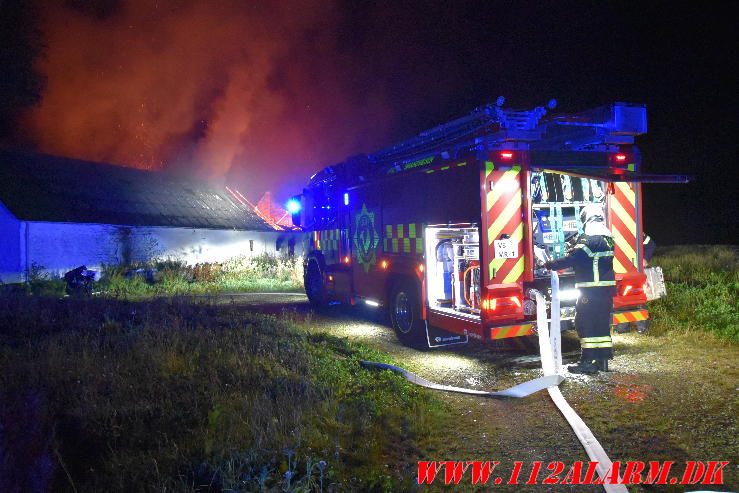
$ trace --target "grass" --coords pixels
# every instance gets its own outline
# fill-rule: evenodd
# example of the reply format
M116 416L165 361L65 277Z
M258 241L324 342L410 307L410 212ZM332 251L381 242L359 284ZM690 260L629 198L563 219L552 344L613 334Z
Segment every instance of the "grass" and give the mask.
M175 299L135 302L103 298L51 300L35 297L1 297L0 306L0 491L25 491L37 486L39 491L389 491L410 489L418 457L417 438L432 429L441 411L438 403L427 393L389 372L373 372L359 366L359 358L387 359L373 351L330 336L302 332L275 317L247 313L235 306L190 303Z
M161 260L125 265L104 265L100 277L92 289L98 294L125 299L138 299L158 296L231 293L244 292L298 292L303 290L303 258L299 256L278 256L265 253L256 257L235 257L223 263L208 263L193 265L174 260ZM0 281L0 292L20 292L30 295L45 297L64 297L66 282L62 279L51 278L43 266L34 264L29 274L29 281L20 285L4 285Z
M264 254L256 257L237 257L220 264L198 264L193 267L178 261L162 261L126 266L106 266L97 288L111 296L131 298L160 295L206 294L244 292L265 292L302 291L302 257L277 256L268 254Z
M739 341L739 257L736 247L722 246L680 246L660 249L651 264L662 266L667 286L667 296L649 304L652 321L650 332L655 335L663 335L671 332L684 333L705 331L713 333L718 337L735 343Z

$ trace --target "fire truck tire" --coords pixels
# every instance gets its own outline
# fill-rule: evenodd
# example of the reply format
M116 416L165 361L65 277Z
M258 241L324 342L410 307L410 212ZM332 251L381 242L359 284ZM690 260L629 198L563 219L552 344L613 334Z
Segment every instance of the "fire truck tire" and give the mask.
M393 284L390 294L389 313L391 324L399 340L404 344L413 347L426 347L427 345L424 321L421 318L421 314L420 295L418 286L413 282L406 280L401 280Z
M638 333L642 334L646 333L649 329L649 319L644 320L635 322L636 329Z
M306 294L310 303L314 307L320 307L326 305L326 289L323 280L323 276L318 261L315 259L310 259L307 264L304 276L304 282Z
M619 323L615 325L615 332L620 334L629 333L631 328L629 322L625 322L623 323Z

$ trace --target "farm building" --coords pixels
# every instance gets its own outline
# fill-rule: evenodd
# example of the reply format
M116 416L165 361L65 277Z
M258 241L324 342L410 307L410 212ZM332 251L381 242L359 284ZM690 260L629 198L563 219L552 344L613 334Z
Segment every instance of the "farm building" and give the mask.
M176 259L192 264L223 261L238 256L254 256L262 254L302 254L302 234L270 225L234 191L204 183L155 172L26 152L0 151L0 283L23 282L35 268L57 277L82 264L95 270L105 264L125 264L156 259Z

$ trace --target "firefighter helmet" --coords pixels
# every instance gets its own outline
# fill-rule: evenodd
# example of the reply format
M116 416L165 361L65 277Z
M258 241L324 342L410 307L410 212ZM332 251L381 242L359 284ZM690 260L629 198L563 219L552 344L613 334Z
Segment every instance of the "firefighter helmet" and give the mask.
M585 224L590 221L597 219L601 221L605 221L605 216L602 205L598 204L587 204L581 211L580 216L582 224Z

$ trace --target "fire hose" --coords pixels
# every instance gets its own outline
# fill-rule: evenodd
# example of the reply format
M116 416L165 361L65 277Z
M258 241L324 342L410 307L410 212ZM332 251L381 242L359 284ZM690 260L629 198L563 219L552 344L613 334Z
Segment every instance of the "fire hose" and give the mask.
M450 386L434 383L402 368L388 364L366 361L359 362L365 366L390 370L399 374L412 383L426 388L489 397L511 397L522 398L541 390L547 390L552 400L567 421L585 450L590 460L597 463L596 471L600 477L604 478L612 466L612 462L589 428L566 401L558 386L564 379L562 367L559 298L559 279L557 273L552 271L551 287L552 291L551 316L551 332L547 318L545 299L541 293L536 292L537 310L537 328L542 368L544 376L530 380L501 391L491 392ZM623 484L602 484L607 493L628 493L628 489Z

